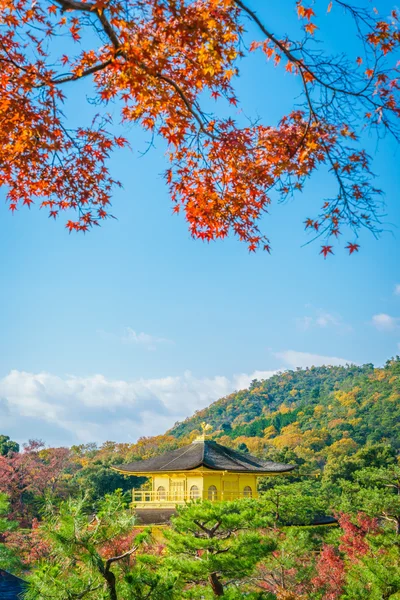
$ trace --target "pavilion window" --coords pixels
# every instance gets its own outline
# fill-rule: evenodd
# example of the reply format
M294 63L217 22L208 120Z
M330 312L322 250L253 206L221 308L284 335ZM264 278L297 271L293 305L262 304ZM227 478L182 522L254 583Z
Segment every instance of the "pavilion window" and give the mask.
M164 486L159 486L157 489L157 499L160 500L166 500L166 490Z
M217 500L217 489L215 485L211 485L208 489L208 499L213 501Z
M170 489L171 499L179 501L184 500L184 492L185 494L184 486L184 482L182 481L171 481L170 484Z
M232 500L239 497L239 488L238 481L224 481L223 484L223 499L226 500Z
M197 485L192 485L190 489L190 499L194 500L200 498L200 491Z
M244 497L248 497L251 498L253 494L252 489L250 486L245 486L244 489L243 493Z

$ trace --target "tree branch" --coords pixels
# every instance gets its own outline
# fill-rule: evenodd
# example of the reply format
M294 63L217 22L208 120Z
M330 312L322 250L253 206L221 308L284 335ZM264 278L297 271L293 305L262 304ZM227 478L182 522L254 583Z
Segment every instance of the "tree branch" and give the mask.
M55 0L61 7L63 11L73 10L77 10L85 12L92 12L96 11L96 3L82 2L78 0Z
M138 550L139 546L134 546L132 549L124 553L124 554L107 559L105 567L107 573L110 569L111 565L115 562L119 561L131 555Z
M51 82L52 84L57 85L69 82L78 80L88 76L104 69L114 62L114 58L111 58L106 61L93 66L84 71L79 75L75 74L67 75L60 77L60 79L53 79ZM42 87L46 84L42 84L44 85L39 87Z

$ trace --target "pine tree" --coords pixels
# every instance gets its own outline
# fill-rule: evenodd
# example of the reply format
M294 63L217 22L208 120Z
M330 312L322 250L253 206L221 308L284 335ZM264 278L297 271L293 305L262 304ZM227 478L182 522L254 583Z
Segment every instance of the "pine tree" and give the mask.
M41 527L43 536L49 542L49 553L45 560L40 563L31 575L26 600L69 600L85 598L92 600L125 600L145 598L156 600L168 600L173 586L168 577L163 581L139 559L139 554L148 537L148 531L138 533L133 528L136 518L123 501L122 490L117 490L114 494L106 495L99 505L95 515L90 514L85 498L63 502L58 509L49 503Z
M172 527L164 533L167 540L167 551L166 566L178 574L179 578L186 586L182 593L182 597L197 598L231 595L230 591L243 584L245 578L252 574L257 563L275 549L275 541L262 529L269 526L271 520L262 516L259 503L254 500L243 499L235 501L214 503L209 501L197 502L178 508L178 515L172 521Z

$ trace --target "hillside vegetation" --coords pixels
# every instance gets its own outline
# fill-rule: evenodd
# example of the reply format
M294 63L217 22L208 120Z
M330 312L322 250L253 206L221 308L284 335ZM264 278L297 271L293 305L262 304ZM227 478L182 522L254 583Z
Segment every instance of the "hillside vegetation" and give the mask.
M317 469L327 465L332 467L333 463L346 460L362 448L378 444L388 447L395 453L400 450L400 358L396 357L381 368L376 368L371 364L360 366L351 365L343 367L314 367L279 373L264 381L254 380L248 389L233 393L215 402L209 407L173 427L168 433L180 440L188 441L200 432L200 424L205 421L214 427L214 436L220 443L259 455L291 460L306 465L308 469Z
M42 442L32 441L19 453L17 445L6 436L0 436L0 492L6 493L11 503L12 514L24 521L37 514L37 500L50 486L53 492L62 497L74 496L83 488L94 503L119 487L128 494L130 489L145 484L145 478L125 477L110 469L110 465L145 459L189 443L200 433L201 423L205 421L213 427L212 437L222 444L269 459L298 464L290 480L316 474L329 482L350 477L362 467L387 465L395 461L400 449L400 356L385 363L384 368L375 368L371 365L338 367L315 367L280 373L264 381L253 381L248 389L236 392L215 402L209 407L196 413L163 435L141 438L135 444L106 442L100 446L92 443L73 446L69 448L46 448Z
M32 440L22 449L6 435L0 435L0 567L20 573L30 582L26 600L59 600L88 597L94 600L172 600L223 597L232 600L244 597L255 600L398 600L400 596L400 401L400 357L395 358L379 369L372 365L300 369L277 374L266 381L253 381L249 388L225 397L159 436L143 438L132 444L110 442L80 445L69 448L46 448L42 442ZM149 485L145 478L125 477L109 468L114 464L144 459L191 442L198 433L204 420L213 426L213 437L223 444L267 458L298 465L289 475L260 478L260 498L221 502L193 502L181 507L164 535L158 537L134 527L137 518L131 508L130 488ZM314 526L328 521L338 523L335 527Z

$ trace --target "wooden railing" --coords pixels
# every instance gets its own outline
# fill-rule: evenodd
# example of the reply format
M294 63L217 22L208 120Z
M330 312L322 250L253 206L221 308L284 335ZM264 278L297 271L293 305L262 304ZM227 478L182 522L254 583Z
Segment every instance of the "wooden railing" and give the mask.
M144 490L140 490L132 489L132 501L133 505L155 505L159 506L168 504L173 505L202 499L214 501L225 500L232 500L246 497L251 498L251 494L244 492L234 491L226 491L209 493L206 490L202 495L201 493L193 494L177 491L176 492Z

